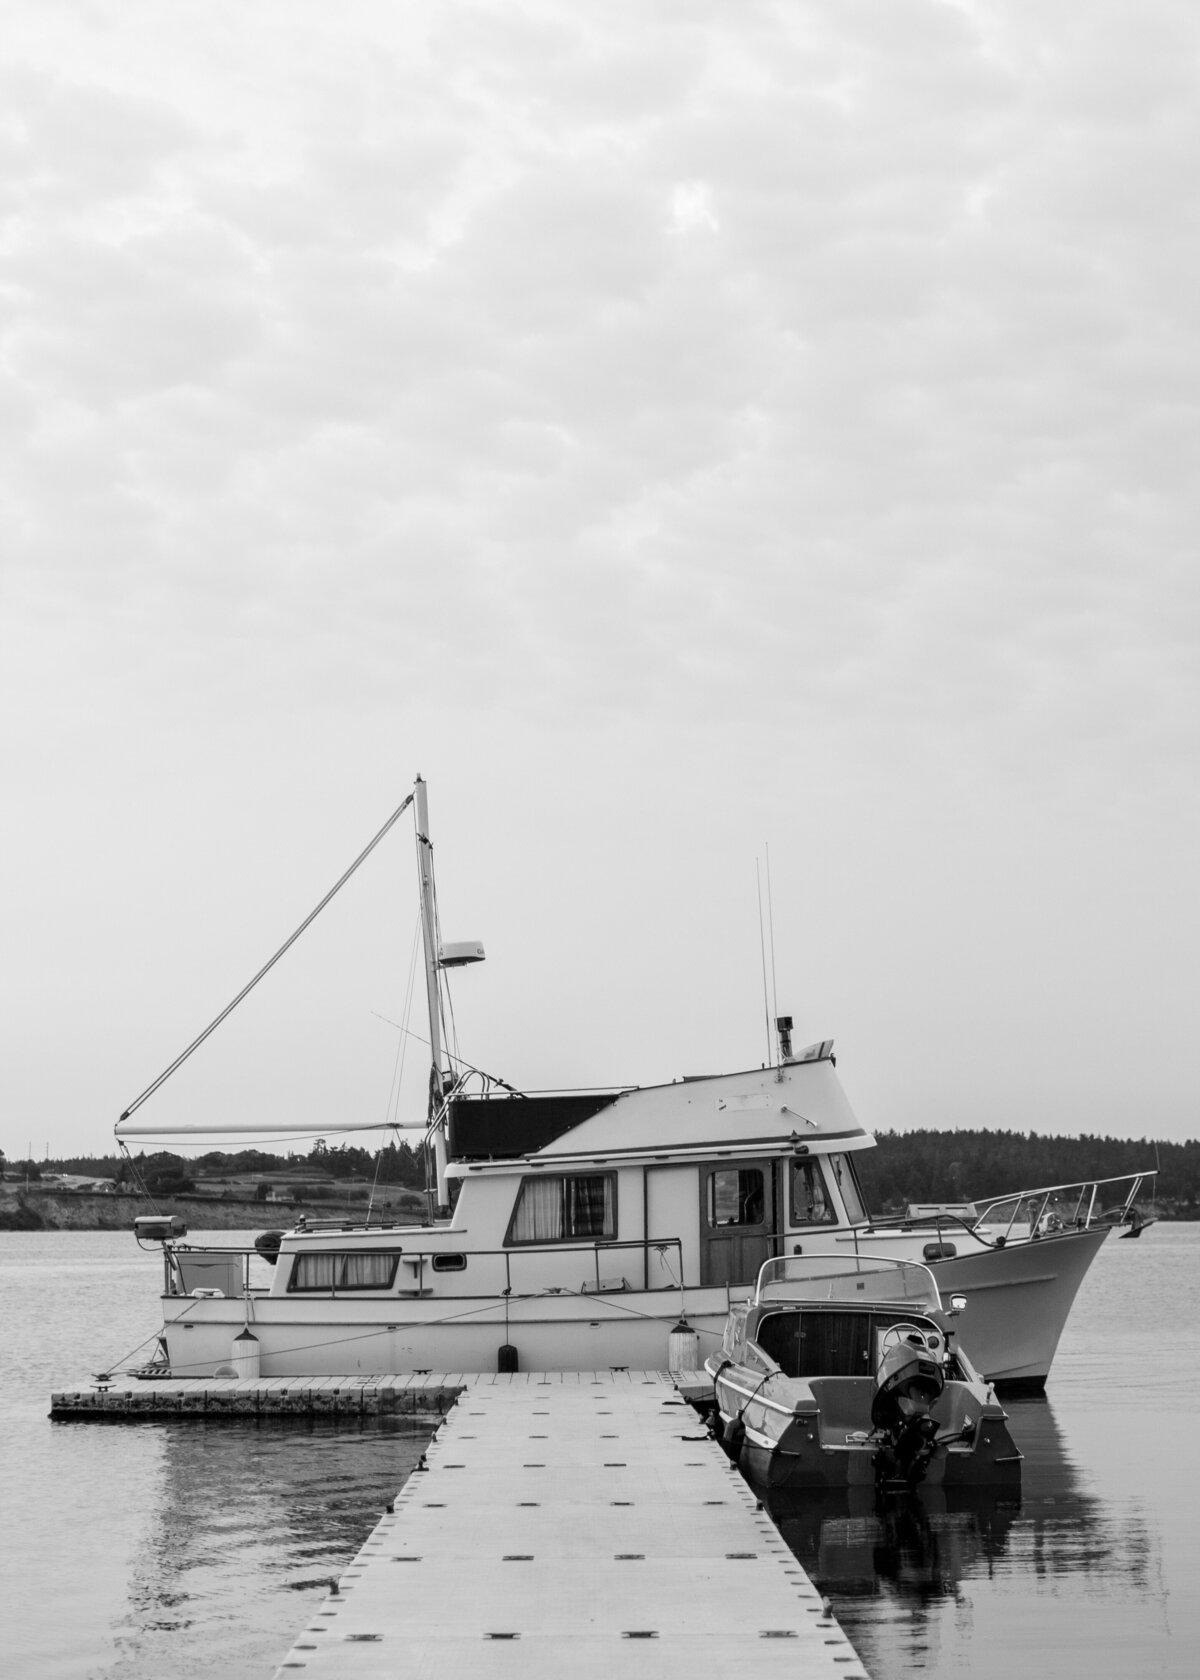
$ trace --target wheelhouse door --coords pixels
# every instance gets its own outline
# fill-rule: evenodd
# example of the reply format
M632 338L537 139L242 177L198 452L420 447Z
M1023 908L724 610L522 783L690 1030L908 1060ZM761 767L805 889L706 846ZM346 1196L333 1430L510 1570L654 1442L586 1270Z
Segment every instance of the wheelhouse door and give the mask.
M701 1284L737 1285L754 1283L761 1265L778 1252L778 1196L774 1161L762 1161L706 1163L700 1170Z

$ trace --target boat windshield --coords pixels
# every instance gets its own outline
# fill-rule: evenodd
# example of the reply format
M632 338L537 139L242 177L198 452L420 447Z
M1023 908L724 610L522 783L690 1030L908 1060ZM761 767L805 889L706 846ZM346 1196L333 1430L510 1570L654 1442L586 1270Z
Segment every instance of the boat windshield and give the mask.
M930 1269L921 1263L875 1256L809 1253L771 1258L760 1269L754 1298L756 1303L795 1301L893 1302L910 1304L925 1311L941 1311L939 1290Z

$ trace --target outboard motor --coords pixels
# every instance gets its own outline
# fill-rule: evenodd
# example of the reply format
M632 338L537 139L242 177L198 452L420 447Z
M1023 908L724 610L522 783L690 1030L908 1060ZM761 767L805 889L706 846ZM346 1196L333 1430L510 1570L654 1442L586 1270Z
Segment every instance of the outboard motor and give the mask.
M934 1332L924 1331L913 1325L901 1324L886 1332L891 1344L885 1346L879 1365L871 1411L872 1424L880 1443L875 1458L876 1485L880 1486L900 1479L913 1488L922 1480L935 1449L939 1426L930 1414L945 1385L943 1340Z

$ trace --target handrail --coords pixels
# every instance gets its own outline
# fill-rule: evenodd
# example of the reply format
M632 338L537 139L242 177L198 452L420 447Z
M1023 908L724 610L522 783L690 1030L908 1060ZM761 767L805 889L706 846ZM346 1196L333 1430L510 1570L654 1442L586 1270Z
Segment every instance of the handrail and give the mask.
M684 1312L685 1290L683 1278L682 1239L671 1237L609 1241L553 1243L503 1248L461 1250L471 1259L503 1258L505 1263L505 1289L493 1292L520 1298L532 1298L549 1294L570 1294L569 1289L541 1286L524 1295L512 1289L513 1261L519 1265L528 1260L573 1253L593 1256L596 1291L602 1282L600 1267L601 1257L615 1252L631 1250L644 1254L648 1265L651 1250L662 1255L673 1250L677 1266L677 1277L671 1280L680 1290L680 1312ZM254 1245L197 1245L167 1242L163 1244L167 1286L163 1293L172 1294L169 1286L173 1257L227 1256L243 1258L243 1294L253 1294L249 1281L249 1261L259 1254ZM449 1251L444 1243L434 1248L417 1247L397 1242L394 1246L406 1261L416 1262L421 1272L427 1260ZM458 1273L439 1273L438 1276L457 1277Z
M1121 1210L1122 1215L1128 1214L1134 1204L1143 1184L1156 1178L1157 1168L1145 1171L1119 1175L1108 1178L1089 1178L1053 1185L1018 1190L994 1197L985 1203L976 1202L978 1213L972 1229L977 1230L996 1216L996 1210L1012 1209L1008 1219L1006 1235L1011 1234L1021 1203L1030 1204L1030 1231L1035 1230L1041 1220L1048 1215L1050 1198L1060 1198L1069 1193L1078 1191L1074 1213L1063 1223L1088 1230L1097 1218L1096 1203L1099 1191L1107 1185L1129 1185ZM1088 1207L1082 1209L1086 1197Z

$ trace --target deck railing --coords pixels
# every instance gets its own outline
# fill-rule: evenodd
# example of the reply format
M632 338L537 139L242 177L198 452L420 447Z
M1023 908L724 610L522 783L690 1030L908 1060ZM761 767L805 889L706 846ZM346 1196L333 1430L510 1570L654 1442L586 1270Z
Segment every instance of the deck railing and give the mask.
M1104 1179L1094 1179L1012 1192L985 1203L977 1203L978 1213L973 1228L977 1231L1003 1226L1006 1240L1022 1237L1036 1238L1062 1231L1087 1229L1100 1224L1130 1224L1140 1217L1136 1206L1146 1184L1152 1198L1156 1170ZM1117 1187L1126 1187L1123 1195Z
M478 1295L515 1298L576 1293L569 1288L542 1284L532 1275L536 1263L573 1254L591 1257L591 1278L583 1281L577 1293L592 1295L617 1294L630 1289L679 1288L682 1311L683 1285L682 1240L666 1238L548 1244L516 1248L448 1250L444 1243L433 1247L394 1243L408 1275L397 1293L404 1298L427 1296L434 1292L427 1280L432 1275L444 1281L446 1295ZM223 1297L264 1296L269 1290L250 1282L250 1265L259 1253L253 1246L195 1246L179 1242L164 1245L164 1294L189 1296L209 1292ZM641 1283L612 1275L616 1256L631 1253L640 1259ZM487 1287L473 1286L470 1268L475 1262L503 1261L502 1286L498 1268L490 1274ZM432 1260L449 1252L462 1253L468 1264L459 1270L433 1270ZM396 1295L395 1286L388 1290L329 1291L330 1296L366 1299ZM650 1283L655 1261L658 1274L667 1273L664 1284ZM319 1298L323 1292L304 1291L307 1299ZM396 1227L397 1231L420 1231L420 1227Z

